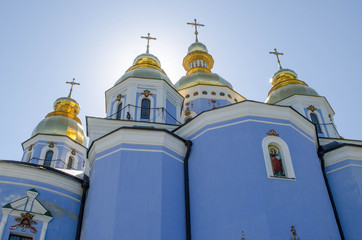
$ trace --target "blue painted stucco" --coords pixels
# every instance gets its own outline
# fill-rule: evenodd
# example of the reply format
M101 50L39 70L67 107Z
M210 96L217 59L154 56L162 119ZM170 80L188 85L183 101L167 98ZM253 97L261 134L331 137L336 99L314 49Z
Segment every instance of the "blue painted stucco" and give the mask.
M187 109L198 114L204 111L209 110L214 108L218 108L232 104L227 100L218 99L204 98L199 98L189 101L185 102L185 106L183 111L186 111Z
M36 198L52 215L53 219L49 222L46 235L46 240L58 240L62 239L66 240L75 238L81 199L81 196L58 187L53 186L49 184L44 183L27 179L1 176L0 179L0 199L2 206L21 198L26 197L26 192L33 187L39 193ZM9 237L10 232L19 233L24 233L34 237L34 240L38 240L40 236L43 222L38 220L36 220L39 224L33 225L37 230L37 234L31 233L29 229L24 232L22 232L20 227L15 230L11 230L9 227L17 223L14 216L9 216L5 228L2 239L7 240ZM80 183L74 180L74 184L80 184ZM0 218L2 218L2 212L0 212Z
M237 124L214 129L210 127L225 125L224 122L208 126L202 130L206 131L200 135L195 134L189 138L194 141L189 161L192 238L197 240L208 239L239 239L241 229L247 230L247 237L251 239L289 239L291 225L295 225L301 239L340 239L338 229L323 178L314 142L307 138L291 127L283 125L264 122L246 121ZM271 129L275 130L288 145L296 177L295 181L268 177L263 154L262 142L266 135ZM275 123L281 122L276 119Z
M327 176L339 217L345 238L349 240L360 240L362 235L362 223L361 219L362 213L362 166L361 161L350 160L348 159L332 165L326 168Z
M30 163L39 164L40 160L44 160L44 157L41 159L41 154L44 148L45 149L54 150L54 156L53 154L52 165L54 160L55 162L56 160L56 164L51 166L58 168L62 168L62 169L66 168L64 164L68 161L67 156L68 153L71 152L70 148L74 148L74 146L72 146L64 142L56 142L56 143L53 148L49 148L49 141L40 140L35 142L33 146L31 151L32 157ZM78 161L77 165L73 164L73 169L77 170L81 170L83 167L84 154L78 151L77 152L75 156L77 157ZM24 161L27 161L27 158L24 158L24 156L28 156L29 152L27 148L23 153L23 157ZM57 154L55 153L55 149L59 153ZM69 155L72 156L74 155Z
M169 150L167 154L155 150L163 151L164 147L121 144L97 155L96 159L101 158L95 162L90 175L90 187L87 199L83 224L82 239L179 239L185 240L185 219L183 173L183 163L170 156L181 157ZM117 148L122 150L116 152Z
M176 120L177 118L176 110L176 106L173 104L167 99L166 100L166 112L167 110L166 117L166 123L169 124L177 124Z

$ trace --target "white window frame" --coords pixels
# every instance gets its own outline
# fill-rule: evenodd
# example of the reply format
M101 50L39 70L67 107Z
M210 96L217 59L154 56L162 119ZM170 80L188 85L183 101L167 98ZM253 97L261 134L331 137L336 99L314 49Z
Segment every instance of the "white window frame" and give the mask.
M44 146L42 150L40 155L38 165L39 165L43 166L45 158L46 153L50 150L53 151L53 155L50 167L55 168L57 161L53 161L56 160L58 160L58 154L59 152L56 146L55 146L52 148L48 147L50 146Z
M291 158L289 149L287 143L279 137L275 136L268 136L263 139L262 144L263 151L266 169L267 174L268 178L283 179L291 180L295 180L295 174ZM280 152L281 156L285 174L285 177L282 177L274 176L273 170L270 158L269 149L270 144L276 147L280 150Z
M141 108L142 108L141 104L143 99L147 99L150 100L150 115L149 122L153 122L154 110L155 112L154 99L152 94L152 96L150 95L147 97L143 97L145 96L141 95L138 100L137 109L137 121L144 121L148 119L141 119Z
M71 154L71 151L69 151L66 155L66 157L64 163L64 167L62 168L67 169L68 161L69 161L69 157L73 157L73 168L75 169L69 169L72 170L76 169L77 171L78 169L78 163L79 163L77 154L75 155Z

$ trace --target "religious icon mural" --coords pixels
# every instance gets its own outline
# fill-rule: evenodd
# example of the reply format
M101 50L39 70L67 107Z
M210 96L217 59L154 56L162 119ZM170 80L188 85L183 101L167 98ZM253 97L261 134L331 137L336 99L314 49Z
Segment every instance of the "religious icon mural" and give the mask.
M273 170L273 172L274 176L279 177L285 177L285 173L284 169L280 152L280 150L276 147L272 145L271 145L268 147Z

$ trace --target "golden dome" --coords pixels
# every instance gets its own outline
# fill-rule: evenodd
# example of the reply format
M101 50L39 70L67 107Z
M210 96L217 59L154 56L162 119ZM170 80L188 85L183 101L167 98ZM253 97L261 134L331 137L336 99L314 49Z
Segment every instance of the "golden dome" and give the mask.
M303 81L297 79L297 74L293 70L287 69L281 69L275 73L271 78L270 82L273 86L271 90L269 91L268 96L266 103L274 104L282 100L294 95L301 95L320 96L315 90L311 88Z
M79 104L73 99L68 97L63 97L56 100L54 104L54 111L48 114L36 127L32 133L32 137L38 134L50 134L67 136L73 140L81 144L86 145L86 140L83 128L80 120L77 116L80 110Z
M213 57L209 54L205 45L197 41L192 43L188 49L188 53L183 60L183 68L187 71L186 76L184 76L175 84L175 88L178 90L194 86L201 84L203 85L222 86L226 86L232 89L232 85L227 81L221 77L217 74L211 72L214 62Z
M144 53L137 56L134 61L133 64L120 79L119 78L115 84L116 85L127 79L131 77L138 78L159 79L164 80L173 87L173 84L167 76L163 69L162 70L160 62L157 57L153 55L148 53Z

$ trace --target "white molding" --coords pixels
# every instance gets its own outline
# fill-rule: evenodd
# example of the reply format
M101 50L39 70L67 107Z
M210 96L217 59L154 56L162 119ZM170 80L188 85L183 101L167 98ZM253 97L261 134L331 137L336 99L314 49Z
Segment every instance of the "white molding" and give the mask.
M262 140L262 145L265 163L267 174L267 176L271 178L275 178L272 167L269 152L269 145L273 145L277 147L280 151L284 168L286 179L290 179L295 180L295 174L289 149L287 143L279 137L273 136L267 136Z
M118 129L122 127L131 127L136 126L147 127L151 127L161 129L166 129L170 131L174 130L179 126L177 125L173 125L158 123L147 122L141 121L133 121L121 120L123 121L108 119L89 117L87 117L87 121L89 141L90 144L97 139L104 136L109 133Z
M5 226L7 222L8 217L10 214L12 210L13 209L3 208L2 209L2 215L3 213L2 219L0 225L0 239L4 239L2 238Z
M41 168L35 168L31 166L20 165L3 162L0 162L0 176L4 176L17 178L30 180L46 184L60 188L80 196L82 196L82 190L81 183L70 178L66 176L62 176L59 174L48 171ZM20 183L4 181L0 181L0 182L5 183L28 186L31 188L39 188L54 192L64 196L66 196L78 201L79 200L66 194L62 193L43 187L38 186L31 184Z
M68 145L73 147L75 149L80 152L85 153L87 149L88 148L70 139L69 137L65 136L54 135L42 134L37 134L36 136L32 137L24 142L22 144L24 150L28 148L31 144L35 144L33 147L33 148L37 145L36 143L39 141L51 141L55 142L59 144L64 143Z
M117 146L123 144L130 144L152 146L162 146L183 157L186 152L186 147L183 141L175 137L170 134L163 131L157 131L133 129L120 129L113 133L95 141L94 142L89 152L89 157L90 165L93 166L96 155L109 149ZM153 149L149 149L145 148L144 151L154 151Z
M244 117L260 117L272 119L289 121L295 125L296 127L290 124L279 123L275 122L262 121L250 119L250 121L270 123L280 125L290 126L303 136L314 143L317 150L318 147L317 139L314 124L309 121L305 118L299 115L296 111L289 107L280 106L248 101L244 101L239 103L230 105L224 107L201 113L191 121L177 129L175 133L185 139L187 139L201 129L206 127L209 125ZM223 125L228 127L228 124Z
M325 163L325 167L327 167L340 162L347 160L353 160L362 161L362 148L360 147L348 146L345 146L341 147L326 153L324 156Z

